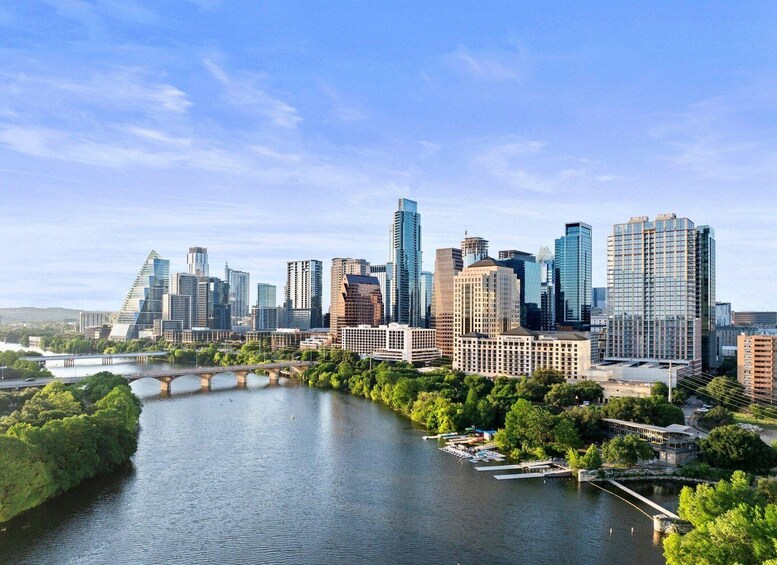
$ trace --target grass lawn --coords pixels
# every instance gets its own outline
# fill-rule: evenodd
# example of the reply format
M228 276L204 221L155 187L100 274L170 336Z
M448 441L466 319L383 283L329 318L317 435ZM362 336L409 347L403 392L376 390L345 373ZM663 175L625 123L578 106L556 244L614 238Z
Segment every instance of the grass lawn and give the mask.
M733 414L736 422L757 425L765 429L773 430L777 430L777 419L764 417L757 421L751 414L747 413L736 412Z

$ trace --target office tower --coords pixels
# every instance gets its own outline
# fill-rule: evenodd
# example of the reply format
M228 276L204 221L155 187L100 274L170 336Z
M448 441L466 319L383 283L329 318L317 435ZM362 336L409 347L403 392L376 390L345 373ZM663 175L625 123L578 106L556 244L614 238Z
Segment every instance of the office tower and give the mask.
M207 327L216 330L231 330L232 326L232 320L230 300L230 286L227 282L215 277L210 277L207 279L208 289L208 322Z
M285 297L284 306L285 314L284 326L301 329L309 329L313 327L320 327L323 321L322 310L322 262L318 260L300 260L287 262L287 283L285 289Z
M716 318L716 326L732 326L732 312L731 303L716 302L715 306Z
M211 303L212 305L211 292L210 277L197 277L196 305L193 309L192 328L208 328L211 315Z
M422 271L421 276L421 302L420 306L421 316L419 324L419 327L426 328L431 328L431 314L433 298L433 281L434 277L433 273L426 271Z
M331 329L334 336L339 340L342 335L342 329L346 327L354 327L362 325L377 326L382 323L383 311L383 306L379 282L375 277L353 274L343 274L341 284L337 292L341 299L336 302L338 312L332 311L332 319L337 320Z
M772 404L777 398L777 335L738 335L737 340L737 381L744 386L746 392L751 399Z
M201 277L209 277L208 254L207 248L201 247L190 247L187 255L188 273Z
M715 338L716 324L715 308L716 298L716 262L715 231L709 226L697 226L697 248L696 253L698 264L698 286L697 290L698 296L697 306L698 310L698 316L701 322L702 369L707 372L720 366L720 361L717 355L717 346Z
M183 330L191 329L192 325L191 312L192 312L191 303L191 296L176 294L164 294L162 306L162 320L167 321L175 321L180 322L180 329Z
M378 279L380 285L381 293L384 304L384 316L383 314L384 323L390 323L392 313L391 292L391 283L393 276L393 263L389 262L382 265L370 265L370 275Z
M79 312L79 332L83 333L88 328L97 328L108 322L108 316L102 312Z
M231 269L225 264L225 280L229 285L229 302L231 306L233 325L237 325L237 320L247 317L249 313L250 295L250 274L247 272Z
M520 325L520 283L512 269L500 265L490 257L464 268L454 279L454 345L457 337L474 332L491 337L501 334Z
M341 291L343 276L346 274L365 276L369 276L370 270L369 263L363 259L341 258L332 259L331 271L330 318L330 326L332 335L337 335L336 328L341 327L337 319L338 313L342 311L342 302L343 298Z
M169 291L169 260L162 259L156 252L152 250L137 275L124 301L116 321L111 330L110 339L121 341L138 338L140 331L153 329L154 320L161 319L162 313L162 296Z
M607 302L607 287L596 287L592 289L592 309L601 311L606 310Z
M555 279L556 325L579 329L588 329L590 321L592 278L592 231L590 225L580 222L565 224L565 235L555 241Z
M393 275L390 292L392 308L391 321L417 327L420 321L420 279L422 260L421 235L421 218L417 210L417 202L401 198L398 205L398 209L394 214L394 221L391 228L391 238L390 261L393 265Z
M454 280L457 274L461 272L463 268L462 251L457 248L444 248L436 250L431 316L431 327L436 330L436 347L442 351L443 356L453 358L454 290Z
M553 255L548 247L542 246L538 252L536 257L540 268L541 294L541 330L548 331L555 329L555 289L554 278L555 272Z
M541 267L532 254L516 250L505 250L499 252L498 264L511 268L520 281L520 294L521 326L533 330L540 330L542 325L541 308Z
M660 214L651 222L647 216L633 218L627 223L615 225L608 239L608 318L606 358L625 360L646 360L668 362L685 366L684 371L695 374L701 371L702 361L699 283L701 264L699 256L698 232L688 218L677 218L675 214Z
M275 285L264 283L257 283L257 295L256 306L261 308L262 307L273 308L277 306L276 290L277 290Z
M190 309L191 307L190 319L193 326L196 322L197 318L198 290L198 286L199 276L186 273L176 273L171 277L170 294L185 296L190 297Z
M475 263L488 257L488 241L480 237L468 237L465 231L465 237L461 244L461 249L463 264L465 268Z

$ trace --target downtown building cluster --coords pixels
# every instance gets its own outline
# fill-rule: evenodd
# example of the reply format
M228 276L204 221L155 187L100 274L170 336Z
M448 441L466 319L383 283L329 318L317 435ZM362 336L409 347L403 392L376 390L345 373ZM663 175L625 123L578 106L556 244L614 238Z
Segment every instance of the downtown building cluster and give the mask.
M119 340L148 337L190 342L273 337L273 343L305 347L338 346L380 359L426 362L441 357L449 359L454 369L491 376L521 377L543 367L561 370L569 380L588 379L602 382L608 395L641 395L656 381L670 382L716 368L725 357L736 355L740 334L764 336L777 326L769 313L733 313L729 304L715 302L715 230L674 214L658 214L655 219L639 216L613 226L607 245L607 288L592 288L592 226L580 221L567 223L552 246L542 247L536 254L510 248L489 254L489 240L466 233L459 246L435 249L433 272L423 270L421 215L414 200L399 199L389 230L389 253L384 262L371 262L364 258L334 257L327 270L320 259L287 261L286 283L280 296L275 285L258 282L254 304L249 300L250 274L225 266L224 278L210 276L207 247L191 247L187 255L187 272L170 273L170 262L152 251L140 269L113 324L109 337ZM740 369L740 380L752 394L776 396L777 369L770 365ZM326 312L322 289L328 274L331 301ZM86 314L81 327L99 323ZM765 355L759 341L759 361Z

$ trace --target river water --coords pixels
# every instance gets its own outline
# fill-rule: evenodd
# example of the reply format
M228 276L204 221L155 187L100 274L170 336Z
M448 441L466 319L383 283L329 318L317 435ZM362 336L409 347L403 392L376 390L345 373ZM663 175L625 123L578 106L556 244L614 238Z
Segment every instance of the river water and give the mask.
M0 563L136 563L151 564L174 563L467 563L640 564L663 563L661 547L654 543L651 520L628 504L596 488L567 479L496 481L491 474L475 472L474 466L438 450L435 442L420 439L425 432L383 406L341 393L310 389L291 380L272 385L266 377L250 376L247 389L236 389L233 375L214 376L211 392L200 392L197 377L182 377L173 382L173 396L161 398L157 381L141 380L131 386L144 402L138 451L129 465L110 476L97 478L10 521L0 533ZM676 508L676 487L658 488L630 484L634 489L671 508ZM135 369L124 365L114 365L115 372Z

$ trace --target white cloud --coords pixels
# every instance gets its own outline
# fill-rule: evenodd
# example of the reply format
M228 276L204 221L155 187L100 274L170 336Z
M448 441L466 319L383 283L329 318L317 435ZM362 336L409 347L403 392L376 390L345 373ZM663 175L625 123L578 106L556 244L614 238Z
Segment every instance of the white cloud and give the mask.
M268 119L277 126L284 128L295 128L302 120L295 108L287 103L268 94L260 85L263 76L255 73L242 73L235 76L231 76L213 61L206 59L202 62L210 73L223 87L225 100L234 106L252 114Z

